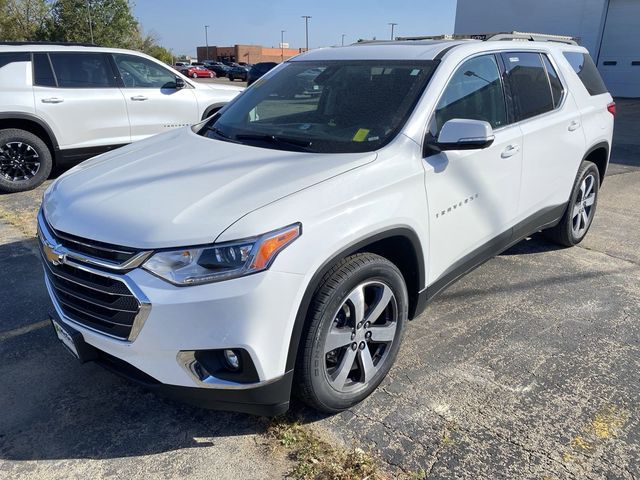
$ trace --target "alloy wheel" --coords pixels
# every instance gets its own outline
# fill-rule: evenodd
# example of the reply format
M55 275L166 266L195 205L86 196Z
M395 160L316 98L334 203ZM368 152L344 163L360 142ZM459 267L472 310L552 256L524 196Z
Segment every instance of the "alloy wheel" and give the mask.
M596 193L595 184L596 180L593 174L589 174L582 180L578 194L572 210L572 232L575 238L581 238L589 227L593 214L593 208L596 197Z
M371 381L387 360L391 346L396 336L398 309L396 299L390 287L384 283L377 281L371 281L360 284L352 290L335 314L324 344L324 363L326 377L330 386L339 392L348 393L364 389Z
M0 148L0 176L12 182L28 180L34 177L38 172L41 166L39 155L35 149L27 143L17 141L15 142L9 142Z

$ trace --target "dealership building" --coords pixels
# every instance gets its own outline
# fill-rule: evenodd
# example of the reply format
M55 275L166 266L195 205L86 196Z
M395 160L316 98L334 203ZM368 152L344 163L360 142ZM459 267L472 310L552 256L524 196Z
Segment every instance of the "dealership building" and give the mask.
M197 57L199 61L209 60L216 61L226 61L251 64L262 62L280 62L301 53L305 49L294 49L290 48L285 44L282 48L278 47L274 48L265 47L257 45L238 45L222 47L220 46L197 46Z
M458 0L455 24L455 34L468 34L519 31L572 36L577 38L579 43L588 49L612 94L619 97L640 97L640 0L500 0Z

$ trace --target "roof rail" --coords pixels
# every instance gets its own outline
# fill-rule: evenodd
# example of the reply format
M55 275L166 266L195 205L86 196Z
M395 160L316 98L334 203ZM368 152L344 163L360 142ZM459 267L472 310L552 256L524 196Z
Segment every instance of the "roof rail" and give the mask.
M98 45L90 43L70 42L41 41L0 41L0 46L4 45L7 46L14 46L37 45L46 45L69 46L77 46L94 47L98 47Z
M398 37L395 39L400 41L421 40L470 40L493 41L503 41L507 40L524 41L543 41L556 42L574 45L578 45L579 38L569 36L535 33L513 31L511 32L479 33L477 34L450 34L430 36L404 37Z

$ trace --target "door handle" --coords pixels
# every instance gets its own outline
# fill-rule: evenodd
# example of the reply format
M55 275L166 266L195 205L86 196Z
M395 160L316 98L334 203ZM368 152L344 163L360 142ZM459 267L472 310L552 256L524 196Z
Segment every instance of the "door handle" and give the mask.
M149 98L143 95L136 95L138 96L133 96L132 95L131 100L136 101L145 101Z
M503 151L501 155L502 158L508 158L516 154L520 151L520 146L516 144L511 144L506 147Z
M574 131L577 130L580 126L580 122L576 120L572 120L568 127L569 132L570 131Z
M45 98L41 99L42 104L43 103L52 104L56 104L64 102L64 99L59 97L52 97L48 98Z

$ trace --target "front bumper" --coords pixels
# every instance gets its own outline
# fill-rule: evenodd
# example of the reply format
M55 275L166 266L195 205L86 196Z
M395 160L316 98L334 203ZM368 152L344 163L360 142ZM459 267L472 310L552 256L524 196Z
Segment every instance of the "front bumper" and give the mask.
M303 277L299 275L272 271L212 284L177 288L141 269L136 269L119 276L129 284L135 285L148 301L150 306L144 322L135 340L129 341L111 337L87 327L65 315L57 302L49 278L44 277L55 308L55 319L81 334L83 341L95 350L96 361L107 368L162 394L203 407L268 415L279 414L288 408L292 377L292 371L285 371L286 359ZM250 356L259 381L249 383L240 383L213 377L201 381L181 360L187 352L232 348L245 350Z

